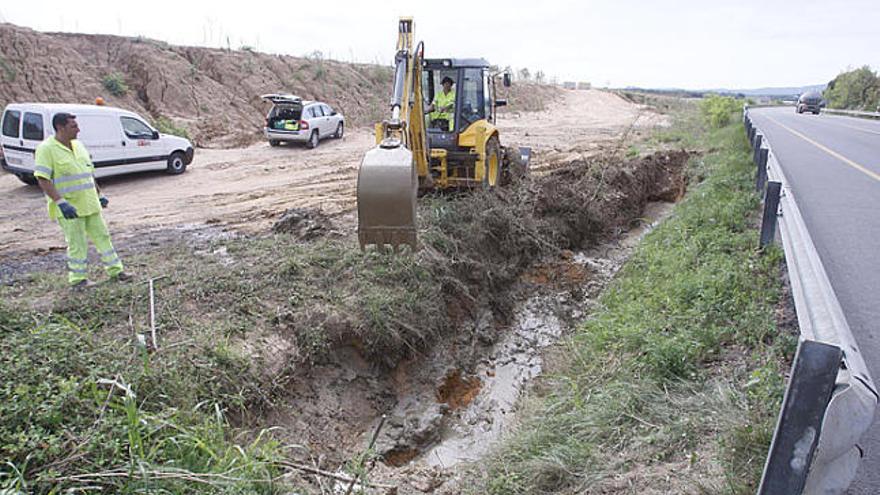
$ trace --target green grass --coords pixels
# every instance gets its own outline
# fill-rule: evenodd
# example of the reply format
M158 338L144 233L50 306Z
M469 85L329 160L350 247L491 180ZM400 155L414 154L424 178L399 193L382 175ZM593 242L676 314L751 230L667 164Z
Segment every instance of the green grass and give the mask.
M773 311L780 298L780 250L773 249L761 256L756 249L758 198L752 189L753 166L741 126L735 124L697 135L696 142L711 152L693 162L693 177L705 177L676 208L675 214L649 235L601 299L599 308L561 348L562 362L531 401L526 402L523 424L493 458L472 493L509 494L562 493L703 493L736 494L754 493L769 443L783 392L782 365L792 354L797 339L777 332ZM681 142L695 122L680 123L681 137L669 130L658 140Z
M107 492L230 493L288 493L293 487L263 481L281 474L274 460L285 451L257 426L314 367L325 363L336 348L353 347L378 370L389 370L405 360L427 352L440 338L472 343L481 338L471 320L486 307L503 323L515 302L511 292L523 272L547 255L594 245L606 232L629 224L651 194L665 168L655 160L620 163L616 158L575 162L539 178L524 180L497 192L428 195L420 200L419 219L423 249L411 256L359 250L353 236L305 242L285 233L196 242L162 242L161 247L125 255L126 266L140 280L164 275L156 284L156 309L159 350L149 352L138 343L137 333L149 339L147 285L104 283L85 293L69 292L62 272L37 273L17 286L0 287L0 300L9 305L0 311L0 379L9 384L0 390L0 425L0 452L0 484L46 494L53 488L74 489L97 482L86 475L130 470L129 478L101 478ZM175 468L197 473L201 479L162 478ZM93 265L90 277L101 281L105 276ZM219 484L216 474L235 479ZM678 369L660 360L654 366ZM465 348L461 363L473 358Z
M272 461L277 457L277 445L265 438L241 442L231 442L225 413L236 404L240 391L227 386L222 377L247 371L247 363L231 354L220 344L202 342L202 352L194 359L177 349L151 353L120 338L113 339L56 314L35 325L31 315L20 315L0 306L0 440L0 457L5 461L0 470L0 487L34 493L59 493L57 489L97 485L116 493L135 493L147 488L172 493L277 493L272 484L264 482L280 474ZM128 479L100 477L109 472L130 472ZM184 478L202 477L199 483Z

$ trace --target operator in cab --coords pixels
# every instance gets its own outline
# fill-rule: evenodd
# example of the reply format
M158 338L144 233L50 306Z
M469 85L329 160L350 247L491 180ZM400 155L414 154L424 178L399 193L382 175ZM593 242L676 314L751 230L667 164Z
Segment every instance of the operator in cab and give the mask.
M455 92L452 88L454 82L451 77L446 76L441 80L442 90L436 93L432 102L427 109L431 123L431 127L450 131L453 131L454 119Z

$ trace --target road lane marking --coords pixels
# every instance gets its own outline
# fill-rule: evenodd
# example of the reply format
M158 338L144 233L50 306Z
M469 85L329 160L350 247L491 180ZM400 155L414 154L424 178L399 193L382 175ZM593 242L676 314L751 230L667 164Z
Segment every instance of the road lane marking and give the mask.
M783 124L774 118L765 115L767 118L783 128L832 156L840 160L851 167L880 182L880 175L870 170L864 166L821 144L815 141L803 134Z

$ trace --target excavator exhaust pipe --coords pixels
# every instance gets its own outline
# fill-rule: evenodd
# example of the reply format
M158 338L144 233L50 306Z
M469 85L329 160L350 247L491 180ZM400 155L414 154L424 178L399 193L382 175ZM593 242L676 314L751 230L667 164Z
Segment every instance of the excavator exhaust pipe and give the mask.
M358 173L357 190L358 220L358 238L362 250L372 244L383 250L387 244L396 250L400 245L409 245L414 252L417 248L416 221L416 202L418 182L412 151L403 146L388 148L379 146L366 153Z

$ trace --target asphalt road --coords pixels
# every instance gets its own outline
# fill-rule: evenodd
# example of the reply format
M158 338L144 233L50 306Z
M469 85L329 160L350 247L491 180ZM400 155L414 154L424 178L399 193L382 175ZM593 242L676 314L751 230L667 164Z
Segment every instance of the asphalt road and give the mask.
M880 384L880 121L828 115L796 114L792 108L750 109L753 121L769 141L785 173L812 238L849 324L875 382ZM849 495L880 494L880 414L861 444L866 452L855 481L848 491Z

